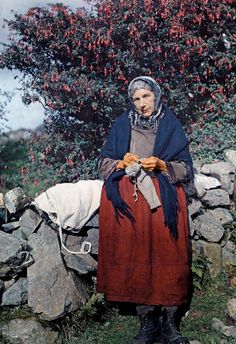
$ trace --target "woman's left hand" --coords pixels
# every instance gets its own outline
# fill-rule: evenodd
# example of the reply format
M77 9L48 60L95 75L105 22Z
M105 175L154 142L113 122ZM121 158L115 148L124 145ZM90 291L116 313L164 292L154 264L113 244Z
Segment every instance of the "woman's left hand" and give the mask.
M156 157L152 156L151 157L145 158L141 160L141 165L144 170L151 171L158 170L167 171L166 162Z

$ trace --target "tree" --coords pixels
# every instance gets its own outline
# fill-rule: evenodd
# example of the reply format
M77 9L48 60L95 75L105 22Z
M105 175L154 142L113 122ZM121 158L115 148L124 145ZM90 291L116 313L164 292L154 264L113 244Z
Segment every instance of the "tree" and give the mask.
M46 160L59 170L63 164L70 166L71 178L75 178L78 170L78 162L96 156L104 138L104 134L118 114L127 106L127 85L132 78L140 74L151 75L160 82L164 95L164 101L168 100L169 105L174 108L181 121L189 128L198 120L202 126L209 117L215 128L224 124L224 118L228 118L231 126L233 120L232 109L235 78L233 66L236 38L233 30L235 17L233 0L195 0L190 2L186 0L129 0L97 0L94 11L88 12L82 8L74 12L69 8L60 4L32 8L24 15L15 14L15 19L7 22L12 34L10 43L6 45L0 59L0 68L19 69L23 74L21 81L24 92L23 100L27 105L33 101L40 101L45 108L47 129L51 136L51 140L42 142L42 148ZM71 148L71 142L77 142L76 147ZM68 177L68 173L63 174Z
M3 133L6 128L6 120L7 122L6 116L7 112L6 107L11 100L12 96L12 94L8 92L4 91L3 92L0 88L0 135Z

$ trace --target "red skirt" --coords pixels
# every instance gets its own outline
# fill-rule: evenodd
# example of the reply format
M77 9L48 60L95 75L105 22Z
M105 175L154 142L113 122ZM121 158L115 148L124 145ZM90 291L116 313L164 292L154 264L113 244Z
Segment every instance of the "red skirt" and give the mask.
M99 227L100 231L97 279L97 291L105 293L108 300L130 302L149 305L179 305L187 301L188 297L190 275L188 251L188 228L187 205L185 193L182 187L178 187L177 190L179 205L178 220L178 240L175 240L170 234L169 230L164 223L163 207L159 207L156 211L151 211L147 202L139 191L138 194L138 202L134 201L133 194L134 188L128 177L124 177L119 184L119 189L122 198L130 207L136 223L132 224L127 218L120 218L120 224L117 222L114 209L111 202L107 199L105 189L103 187L99 217ZM158 181L154 178L153 181L158 195L160 196Z

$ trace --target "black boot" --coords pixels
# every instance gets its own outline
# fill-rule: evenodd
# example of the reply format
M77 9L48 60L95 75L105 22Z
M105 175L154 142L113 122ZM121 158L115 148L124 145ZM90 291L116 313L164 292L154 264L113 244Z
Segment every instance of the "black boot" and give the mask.
M158 317L156 313L154 312L149 312L148 314L142 315L139 316L140 322L140 327L139 332L134 338L132 342L132 344L152 344L158 341L160 335L161 329L161 325Z
M165 344L189 344L189 340L180 333L178 329L177 323L177 319L176 319L178 307L177 306L173 306L171 307L163 307L163 316L162 329L161 333L162 335L162 339Z

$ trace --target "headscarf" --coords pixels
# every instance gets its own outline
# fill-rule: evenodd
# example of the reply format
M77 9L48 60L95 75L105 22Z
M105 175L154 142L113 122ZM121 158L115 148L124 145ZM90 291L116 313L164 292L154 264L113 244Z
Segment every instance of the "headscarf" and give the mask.
M162 93L159 85L152 77L146 76L137 77L130 82L128 89L128 94L131 105L129 112L129 116L132 127L139 127L143 129L152 129L157 130L157 128L159 117L162 111L162 106L161 97ZM137 112L136 108L133 102L133 96L135 92L140 89L146 89L150 91L154 94L154 111L151 115L147 117L143 116Z

